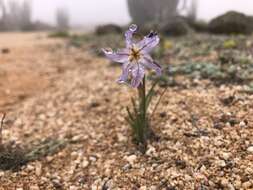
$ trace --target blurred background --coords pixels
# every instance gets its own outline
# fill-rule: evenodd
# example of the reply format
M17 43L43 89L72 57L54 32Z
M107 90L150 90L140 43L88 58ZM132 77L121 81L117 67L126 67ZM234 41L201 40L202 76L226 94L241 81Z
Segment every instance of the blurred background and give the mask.
M136 1L132 0L110 0L106 1L96 0L77 0L73 1L61 0L45 0L41 1L37 0L0 0L0 14L1 18L0 23L0 31L13 30L45 30L52 29L57 26L62 25L59 27L70 27L74 29L89 30L94 29L94 27L102 24L111 23L122 25L130 23L132 19L136 22L145 22L150 20L162 20L167 22L170 17L177 15L183 15L191 19L207 22L216 17L228 11L232 10L244 13L249 15L253 14L253 10L252 1L248 0L243 1L239 0L222 1L216 0L204 0L206 1L194 0L141 0ZM137 17L143 17L147 20L143 20Z

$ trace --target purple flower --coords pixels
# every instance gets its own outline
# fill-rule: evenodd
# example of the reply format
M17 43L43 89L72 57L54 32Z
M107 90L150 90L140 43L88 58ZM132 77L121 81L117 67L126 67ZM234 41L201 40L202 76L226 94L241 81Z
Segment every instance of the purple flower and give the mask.
M120 83L127 83L129 75L131 79L131 86L136 88L140 85L145 74L145 68L151 69L156 71L157 75L161 75L162 70L159 64L154 61L149 54L153 48L155 48L158 44L160 39L156 33L152 32L148 35L144 37L144 39L138 42L133 41L133 35L137 30L137 25L132 24L129 28L125 33L126 43L126 48L119 50L115 52L110 49L103 49L104 54L105 52L106 57L115 62L122 63L122 74L117 81Z

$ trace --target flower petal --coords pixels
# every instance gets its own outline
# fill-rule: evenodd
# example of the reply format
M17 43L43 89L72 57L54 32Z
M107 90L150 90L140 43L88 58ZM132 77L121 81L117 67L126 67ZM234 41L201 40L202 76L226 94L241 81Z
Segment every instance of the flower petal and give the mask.
M141 83L145 73L144 67L142 65L138 64L136 64L132 70L132 76L131 85L133 88L137 88Z
M133 43L132 39L133 35L137 30L138 26L137 28L137 25L133 24L132 25L131 24L129 28L125 33L126 42L126 46L127 48L131 47Z
M152 57L147 54L145 54L142 58L140 62L142 65L146 67L155 71L158 76L159 74L159 77L162 73L162 69L160 65L152 59Z
M157 34L158 33L151 32L149 35L145 36L143 40L138 43L137 45L141 50L142 51L148 53L159 44L160 39Z
M102 49L102 50L106 56L106 57L112 61L122 63L128 62L129 56L129 50L127 49L123 49L116 52L114 52L110 49Z
M125 62L122 66L122 73L118 80L116 81L119 83L127 83L128 76L131 68L132 67L132 63L131 65L128 61L126 64Z

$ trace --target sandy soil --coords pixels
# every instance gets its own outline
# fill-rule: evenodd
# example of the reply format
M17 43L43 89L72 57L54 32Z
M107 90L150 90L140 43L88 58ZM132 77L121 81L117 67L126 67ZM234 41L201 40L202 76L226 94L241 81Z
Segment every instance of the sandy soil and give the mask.
M52 142L61 141L64 145L58 151L35 160L22 167L20 171L0 171L0 189L29 189L33 190L44 189L68 189L72 190L101 189L201 189L253 189L253 95L240 93L240 86L226 86L216 87L205 81L198 86L183 89L179 87L169 88L159 110L152 121L152 126L159 137L158 141L148 142L147 151L143 154L137 150L131 139L131 131L124 119L126 113L123 107L129 104L129 97L135 94L134 90L119 85L114 82L120 73L120 68L112 66L105 59L96 57L87 51L70 47L63 41L45 38L45 34L5 34L0 36L0 49L8 48L10 53L0 54L0 101L1 111L8 113L3 134L4 142L13 142L18 146L31 148L46 140ZM232 101L225 101L232 95Z

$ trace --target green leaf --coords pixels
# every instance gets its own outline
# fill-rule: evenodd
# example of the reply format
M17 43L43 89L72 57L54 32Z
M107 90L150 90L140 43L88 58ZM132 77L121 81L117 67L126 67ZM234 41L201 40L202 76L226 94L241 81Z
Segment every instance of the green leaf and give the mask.
M132 122L134 122L135 119L134 118L129 108L130 107L126 107L126 108L128 115L128 119Z
M134 114L137 116L139 112L138 111L136 103L133 97L132 99L131 97L131 101L133 106Z
M149 106L155 93L154 89L159 82L159 79L158 79L155 81L154 82L152 86L148 92L146 96L146 108L147 110Z

